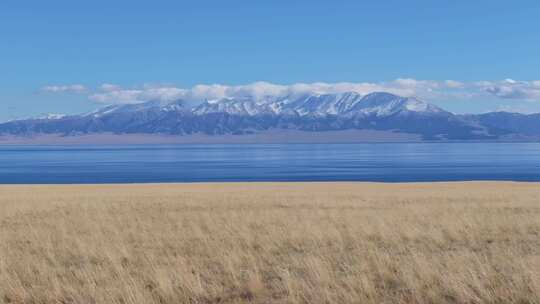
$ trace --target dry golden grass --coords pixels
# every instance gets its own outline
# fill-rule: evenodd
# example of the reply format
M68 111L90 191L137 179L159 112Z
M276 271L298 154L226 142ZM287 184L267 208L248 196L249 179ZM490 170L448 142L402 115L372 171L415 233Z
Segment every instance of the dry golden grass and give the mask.
M540 303L540 185L523 183L366 184L362 183L241 183L233 184L38 186L0 186L0 303L351 303Z

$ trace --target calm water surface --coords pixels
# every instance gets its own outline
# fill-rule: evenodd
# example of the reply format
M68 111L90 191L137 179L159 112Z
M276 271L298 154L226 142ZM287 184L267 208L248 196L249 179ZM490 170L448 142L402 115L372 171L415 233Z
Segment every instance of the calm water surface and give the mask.
M540 181L540 143L382 143L378 144L282 144L230 145L151 145L109 146L0 146L0 183L102 183L169 182L238 181L374 181L397 182L428 181L493 180Z

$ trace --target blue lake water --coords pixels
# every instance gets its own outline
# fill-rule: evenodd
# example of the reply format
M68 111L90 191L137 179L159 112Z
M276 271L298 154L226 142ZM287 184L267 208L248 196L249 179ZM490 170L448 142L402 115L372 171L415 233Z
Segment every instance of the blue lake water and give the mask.
M397 182L432 181L493 180L540 181L540 143L379 143L375 144L302 144L204 145L140 145L118 146L0 146L0 183L8 184L25 183L110 183L167 182L242 181L374 181Z

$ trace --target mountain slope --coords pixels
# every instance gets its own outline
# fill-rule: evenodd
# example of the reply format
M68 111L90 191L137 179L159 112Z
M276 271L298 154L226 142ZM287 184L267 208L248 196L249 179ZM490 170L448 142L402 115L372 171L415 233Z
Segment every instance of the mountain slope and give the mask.
M289 96L259 100L247 99L238 100L228 99L206 102L194 107L187 106L182 100L167 103L154 101L138 104L108 106L90 113L68 116L55 115L42 118L14 121L0 124L0 135L26 136L36 134L54 134L71 135L109 133L120 134L172 134L177 135L200 134L216 135L227 134L250 134L270 130L294 130L316 132L348 130L373 130L417 134L425 140L493 140L503 138L525 136L529 138L540 137L540 115L527 115L504 113L493 113L478 115L456 115L415 98L407 98L383 92L373 93L363 96L353 92L338 94L333 94Z
M478 123L491 129L496 129L500 130L501 134L513 134L525 136L540 136L540 114L532 114L526 115L517 113L499 112L493 112L473 116L473 119L477 121Z
M321 116L328 115L335 115L348 116L361 114L368 115L374 114L378 116L387 116L401 111L438 113L444 111L437 107L426 103L414 98L406 98L384 92L374 93L363 96L357 93L351 92L339 94L306 95L296 96L289 96L273 100L257 101L248 99L244 100L224 99L212 102L206 102L197 107L192 111L196 114L225 113L236 115L287 114L295 114L300 116L311 115Z

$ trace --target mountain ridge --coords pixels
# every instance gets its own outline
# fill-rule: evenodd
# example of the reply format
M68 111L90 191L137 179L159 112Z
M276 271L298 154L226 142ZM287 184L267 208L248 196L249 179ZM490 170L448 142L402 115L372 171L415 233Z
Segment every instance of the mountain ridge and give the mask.
M364 95L353 92L346 92L337 94L308 94L293 96L212 100L193 106L182 100L168 102L150 101L142 103L105 106L95 111L78 115L58 115L0 123L0 136L26 136L40 134L58 134L64 136L107 133L114 134L162 134L179 136L184 135L202 134L213 136L230 134L235 135L244 135L273 130L293 130L309 132L318 132L348 130L371 130L397 133L416 134L426 141L455 140L493 140L520 139L537 141L540 137L540 114L529 115L503 112L458 115L413 97L404 97L384 92L376 92Z

